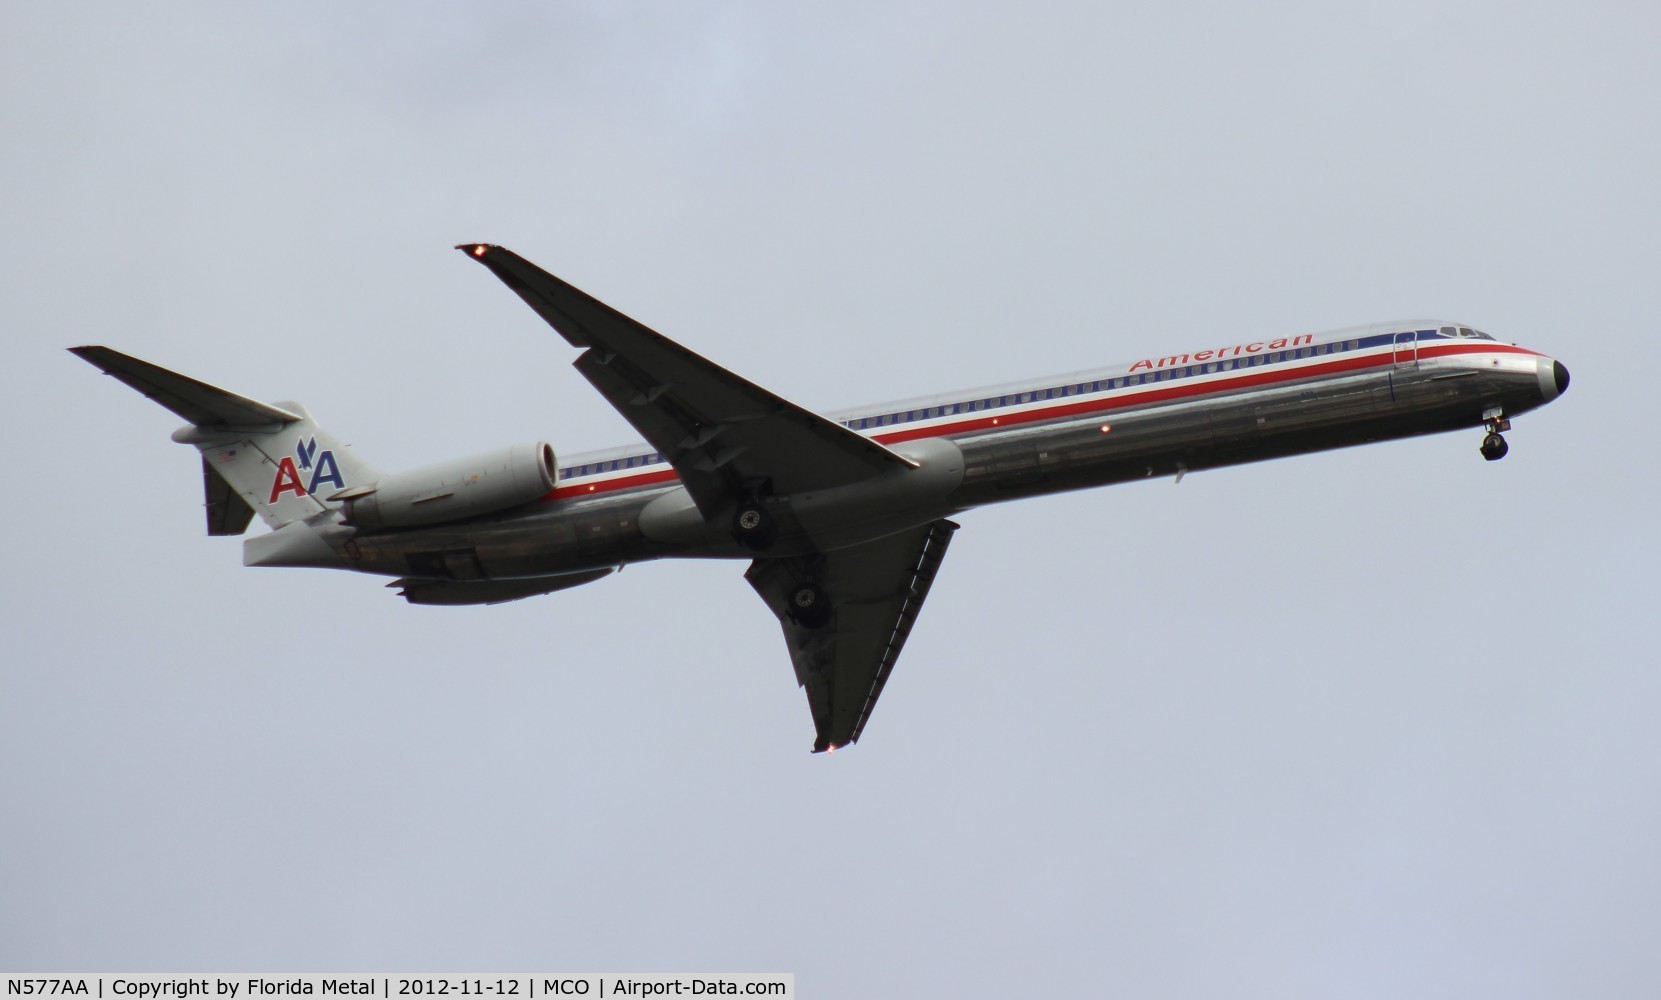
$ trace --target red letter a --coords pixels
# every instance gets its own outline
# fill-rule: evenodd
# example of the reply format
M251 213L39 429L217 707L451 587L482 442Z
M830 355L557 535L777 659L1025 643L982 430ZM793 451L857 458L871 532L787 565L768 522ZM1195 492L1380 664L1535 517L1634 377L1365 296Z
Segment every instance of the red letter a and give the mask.
M291 491L302 498L306 493L301 483L294 461L292 457L284 457L279 464L268 503L275 504L282 493Z

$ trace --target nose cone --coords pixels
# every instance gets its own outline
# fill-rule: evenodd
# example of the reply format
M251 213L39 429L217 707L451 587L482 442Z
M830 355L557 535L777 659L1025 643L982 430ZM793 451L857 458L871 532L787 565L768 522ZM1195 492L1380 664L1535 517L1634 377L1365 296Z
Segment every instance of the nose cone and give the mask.
M1569 370L1560 362L1540 357L1536 365L1537 379L1542 398L1542 403L1548 403L1554 400L1567 389L1570 379Z

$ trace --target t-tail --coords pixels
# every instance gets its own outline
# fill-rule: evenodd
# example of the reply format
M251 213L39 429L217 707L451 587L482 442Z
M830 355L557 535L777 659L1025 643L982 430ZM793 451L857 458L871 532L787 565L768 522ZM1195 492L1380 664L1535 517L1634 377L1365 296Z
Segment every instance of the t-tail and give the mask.
M70 351L189 422L171 436L177 442L191 444L201 452L207 529L210 535L241 535L256 512L274 532L248 541L244 561L251 565L315 565L335 562L333 549L304 522L339 505L328 498L345 490L377 481L379 474L317 425L303 406L290 402L267 405L103 346L71 347Z

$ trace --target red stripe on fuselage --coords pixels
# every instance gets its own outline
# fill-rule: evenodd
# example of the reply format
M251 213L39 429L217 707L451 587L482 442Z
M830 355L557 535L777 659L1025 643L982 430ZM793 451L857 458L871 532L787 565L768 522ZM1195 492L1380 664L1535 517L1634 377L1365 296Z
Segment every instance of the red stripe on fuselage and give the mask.
M1100 396L1019 412L987 412L969 419L870 435L877 443L890 444L931 437L944 437L1096 413L1105 413L1131 407L1321 376L1360 371L1372 368L1395 368L1396 352L1388 351L1266 371L1252 371L1228 377L1196 382L1193 377L1148 389L1111 396ZM569 499L676 481L679 476L671 469L660 469L582 485L559 486L541 498L545 501ZM1415 356L1420 360L1466 354L1512 353L1539 357L1540 353L1509 345L1485 342L1420 345Z

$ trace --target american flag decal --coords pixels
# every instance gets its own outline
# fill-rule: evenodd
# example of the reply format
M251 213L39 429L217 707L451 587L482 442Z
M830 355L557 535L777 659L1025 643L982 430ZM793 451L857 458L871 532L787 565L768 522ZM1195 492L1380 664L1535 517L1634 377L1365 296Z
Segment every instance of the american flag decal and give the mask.
M237 456L237 449L228 449L217 453L216 457L217 461L223 464L234 460Z

